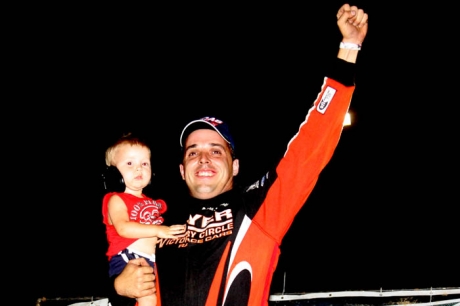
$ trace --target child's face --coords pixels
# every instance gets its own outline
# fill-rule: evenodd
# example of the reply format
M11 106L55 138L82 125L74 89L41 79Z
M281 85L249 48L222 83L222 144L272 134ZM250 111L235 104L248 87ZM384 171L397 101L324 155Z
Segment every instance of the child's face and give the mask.
M115 156L116 166L121 173L126 186L126 192L133 191L142 191L143 188L148 185L151 179L151 173L150 154L148 149L144 147L136 145L125 144L119 148Z

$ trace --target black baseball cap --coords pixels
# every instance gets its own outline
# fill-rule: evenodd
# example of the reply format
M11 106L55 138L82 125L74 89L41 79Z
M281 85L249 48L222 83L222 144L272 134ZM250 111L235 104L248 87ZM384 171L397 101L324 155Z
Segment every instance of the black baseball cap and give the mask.
M180 145L182 149L186 139L193 131L200 129L211 129L216 131L230 146L233 152L232 151L233 156L235 151L235 146L234 141L229 131L229 128L227 124L221 120L214 117L205 117L192 121L187 124L182 131L180 138Z

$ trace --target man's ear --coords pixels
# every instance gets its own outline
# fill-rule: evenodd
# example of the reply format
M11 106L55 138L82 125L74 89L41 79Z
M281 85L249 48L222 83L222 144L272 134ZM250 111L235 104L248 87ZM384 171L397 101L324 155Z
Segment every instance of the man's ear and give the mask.
M238 159L234 159L233 162L233 176L237 176L237 175L239 172L239 161Z
M179 166L180 170L180 173L183 180L185 180L185 174L184 167L181 163Z

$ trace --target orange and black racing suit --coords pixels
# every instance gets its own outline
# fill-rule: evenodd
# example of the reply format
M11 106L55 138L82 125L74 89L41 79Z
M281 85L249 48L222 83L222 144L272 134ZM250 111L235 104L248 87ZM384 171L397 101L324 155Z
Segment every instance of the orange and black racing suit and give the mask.
M187 238L173 240L160 238L157 251L158 263L157 284L162 306L268 305L268 300L271 281L280 255L280 244L296 215L311 193L321 172L330 160L341 136L345 114L347 113L354 89L354 64L337 59L333 70L325 77L321 90L295 135L288 144L286 152L274 170L268 172L253 184L245 188L236 188L209 200L188 199L181 205L181 209L186 210L188 227Z

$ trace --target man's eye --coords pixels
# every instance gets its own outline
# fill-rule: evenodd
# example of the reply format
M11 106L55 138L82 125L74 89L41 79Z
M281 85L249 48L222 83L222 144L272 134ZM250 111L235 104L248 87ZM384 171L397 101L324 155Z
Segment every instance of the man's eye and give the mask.
M211 153L214 155L221 155L222 154L220 150L215 150Z
M196 156L196 152L189 152L188 156L192 156L190 157Z

